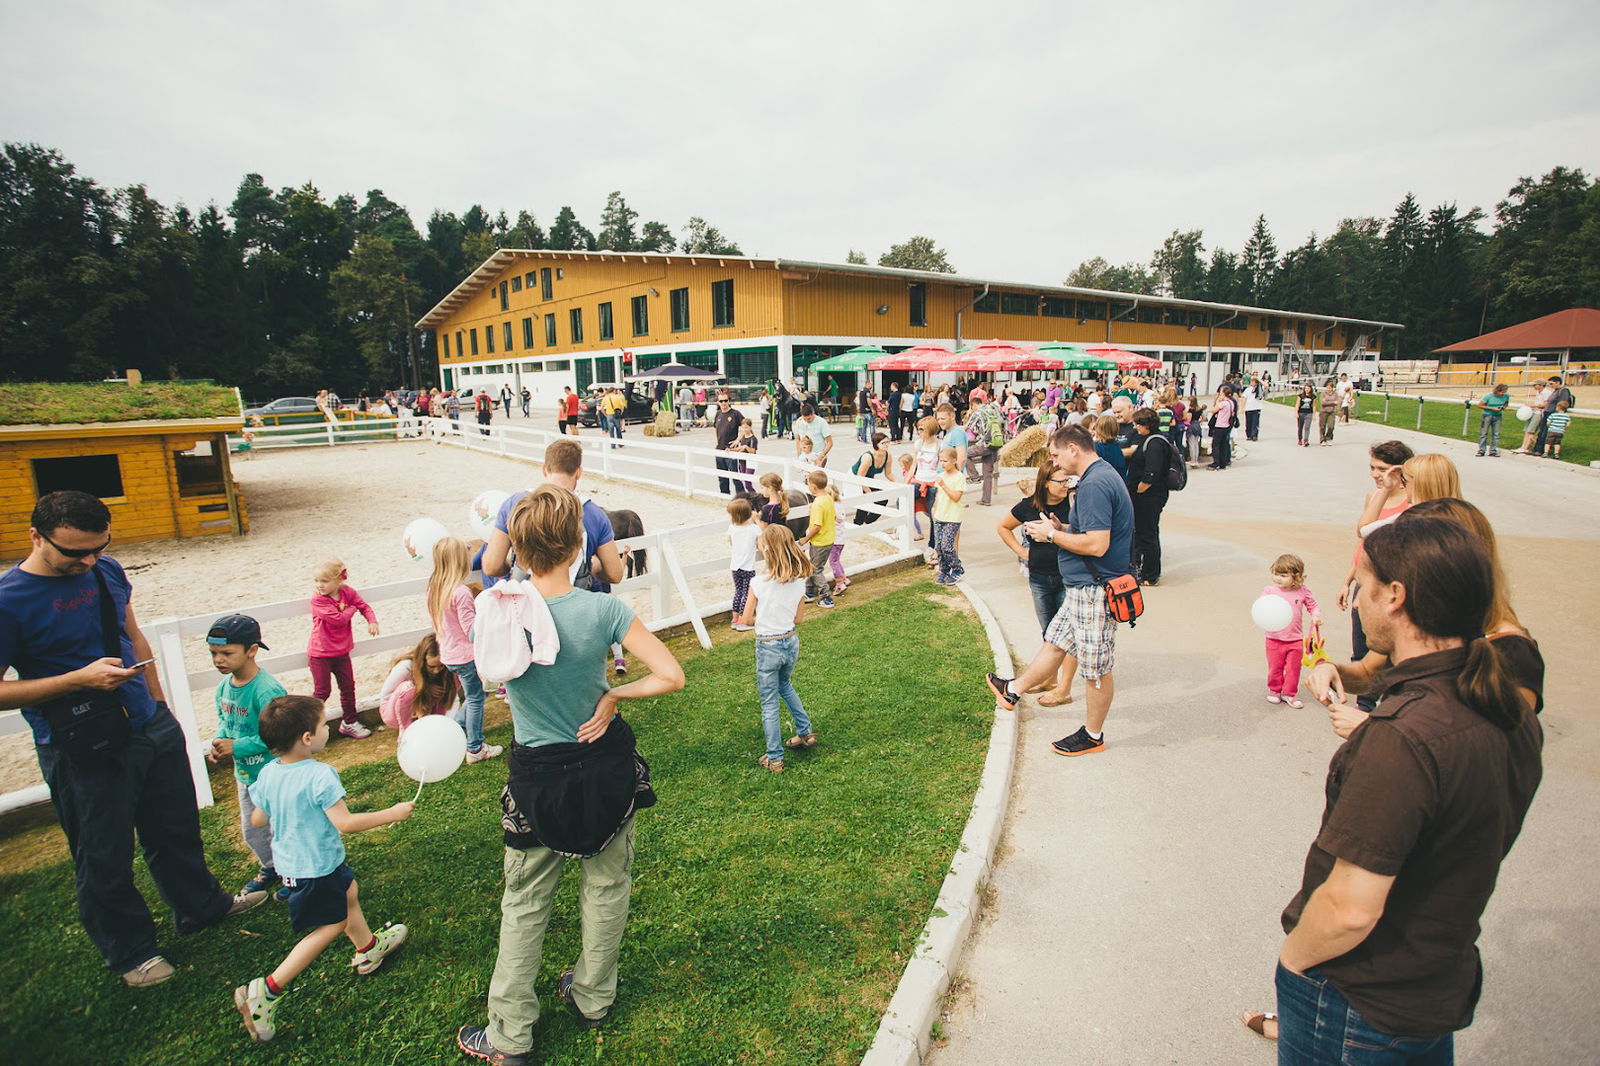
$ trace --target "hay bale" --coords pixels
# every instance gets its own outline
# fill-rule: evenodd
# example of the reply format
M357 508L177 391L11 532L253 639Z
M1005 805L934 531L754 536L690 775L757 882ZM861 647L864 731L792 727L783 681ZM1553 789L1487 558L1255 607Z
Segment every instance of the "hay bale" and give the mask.
M677 432L675 415L670 411L658 412L653 423L645 424L643 431L645 436L654 437L668 437L675 436Z
M999 455L1000 465L1006 467L1038 467L1048 455L1048 439L1044 427L1036 425L1023 430L1001 448Z

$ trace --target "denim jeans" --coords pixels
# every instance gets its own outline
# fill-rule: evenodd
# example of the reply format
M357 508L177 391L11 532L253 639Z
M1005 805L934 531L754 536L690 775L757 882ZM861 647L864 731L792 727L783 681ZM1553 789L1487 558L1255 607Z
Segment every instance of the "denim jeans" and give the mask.
M1482 413L1478 438L1477 453L1481 456L1486 450L1491 454L1498 455L1498 447L1503 411L1486 411Z
M784 757L780 720L780 700L787 705L793 718L797 736L812 733L812 726L791 680L798 657L800 644L796 633L776 640L757 640L756 645L756 670L767 756L773 762Z
M462 704L450 712L450 717L464 728L466 734L468 751L475 753L481 750L484 745L483 727L485 696L483 685L477 673L474 661L461 664L447 666L461 682L464 698Z
M1275 977L1279 1031L1278 1066L1453 1066L1453 1033L1432 1037L1397 1036L1376 1030L1330 982L1318 975L1315 966L1302 975L1293 974L1279 963Z
M1258 439L1261 414L1259 410L1245 411L1246 436L1248 441L1255 441Z
M1059 572L1053 570L1047 573L1040 573L1029 570L1029 586L1034 608L1042 634L1048 629L1050 623L1059 611L1064 600L1064 588Z

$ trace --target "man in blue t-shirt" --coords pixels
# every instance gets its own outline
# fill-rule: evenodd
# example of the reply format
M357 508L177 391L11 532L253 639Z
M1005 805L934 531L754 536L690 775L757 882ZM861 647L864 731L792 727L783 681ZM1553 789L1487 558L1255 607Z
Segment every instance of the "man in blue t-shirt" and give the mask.
M1002 706L1015 710L1023 693L1041 685L1052 684L1064 661L1069 679L1078 670L1091 685L1086 690L1086 719L1083 728L1051 745L1058 755L1079 756L1104 750L1103 728L1114 696L1113 676L1116 624L1109 611L1105 581L1129 573L1134 523L1131 499L1122 478L1096 454L1093 437L1079 424L1058 429L1050 441L1049 451L1056 467L1078 478L1066 526L1052 516L1024 524L1028 537L1054 544L1065 596L1061 607L1045 633L1046 640L1024 673L1010 681L989 673L986 680Z
M615 584L623 579L623 558L616 547L613 527L604 509L591 500L584 499L582 509L582 519L586 540L585 548L574 563L570 577L575 586L588 590L596 584ZM495 525L479 558L482 571L489 578L505 578L511 574L509 520L516 505L528 493L520 492L511 496L499 510ZM577 493L577 485L582 475L582 447L577 441L557 439L547 448L542 471L547 482Z
M34 734L38 760L75 864L78 910L85 930L110 967L132 987L149 987L174 976L174 968L156 952L155 922L132 877L135 828L152 878L175 912L177 933L192 932L263 902L266 890L228 896L208 869L202 849L194 787L184 734L165 704L149 644L139 628L131 603L131 586L120 564L104 554L111 541L109 509L96 497L79 491L60 491L41 496L31 516L31 554L0 579L0 674L14 667L20 680L0 681L0 709L21 709ZM74 716L89 696L115 695L111 715ZM57 736L50 722L74 721L74 731ZM108 598L113 632L108 641L104 607ZM96 722L105 726L95 736L82 736Z

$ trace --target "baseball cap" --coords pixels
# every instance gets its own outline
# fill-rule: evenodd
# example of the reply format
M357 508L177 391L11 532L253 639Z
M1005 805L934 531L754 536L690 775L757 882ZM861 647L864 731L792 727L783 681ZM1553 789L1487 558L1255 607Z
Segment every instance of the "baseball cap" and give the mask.
M260 626L255 618L242 614L228 614L217 619L207 633L207 643L211 645L239 644L245 646L256 645L265 650L271 650L262 641Z

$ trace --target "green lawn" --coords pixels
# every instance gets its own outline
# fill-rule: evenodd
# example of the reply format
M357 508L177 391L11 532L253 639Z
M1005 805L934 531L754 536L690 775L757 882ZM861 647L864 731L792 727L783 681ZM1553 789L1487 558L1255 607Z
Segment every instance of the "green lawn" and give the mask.
M1424 403L1420 428L1417 421L1419 400L1411 397L1394 396L1388 401L1386 414L1385 397L1380 394L1357 394L1356 415L1363 422L1389 425L1472 442L1477 440L1481 412L1475 408L1467 415L1467 433L1462 434L1463 404L1438 401ZM1563 439L1562 461L1585 465L1600 458L1600 419L1574 416ZM1521 446L1524 425L1515 415L1517 404L1513 403L1507 410L1500 427L1500 449L1503 453ZM1292 406L1293 397L1276 397L1274 402Z
M569 867L548 936L538 991L545 1009L533 1050L534 1062L574 1064L855 1063L868 1045L954 853L980 773L992 714L980 680L991 662L982 628L922 582L805 619L797 684L823 742L779 777L753 765L762 750L749 639L685 655L686 691L627 709L661 799L639 817L633 910L623 947L621 992L613 1021L599 1036L580 1032L552 992L557 976L577 955L576 865ZM497 761L427 787L413 820L346 840L370 921L403 921L411 927L410 943L371 977L354 976L343 940L300 978L278 1014L278 1036L264 1047L249 1043L230 1000L233 986L271 969L293 942L285 910L274 902L223 926L174 943L168 916L161 916L162 945L180 974L165 986L135 993L106 972L75 919L70 866L60 860L0 876L6 949L0 965L6 1056L13 1062L268 1063L460 1063L453 1035L461 1023L481 1023L496 947L501 856L498 795L505 771ZM213 869L231 886L254 868L240 840L230 787L225 801L201 815ZM374 809L411 796L413 785L386 759L343 770L352 810ZM148 900L158 899L140 864L138 878ZM504 725L490 739L510 743Z

